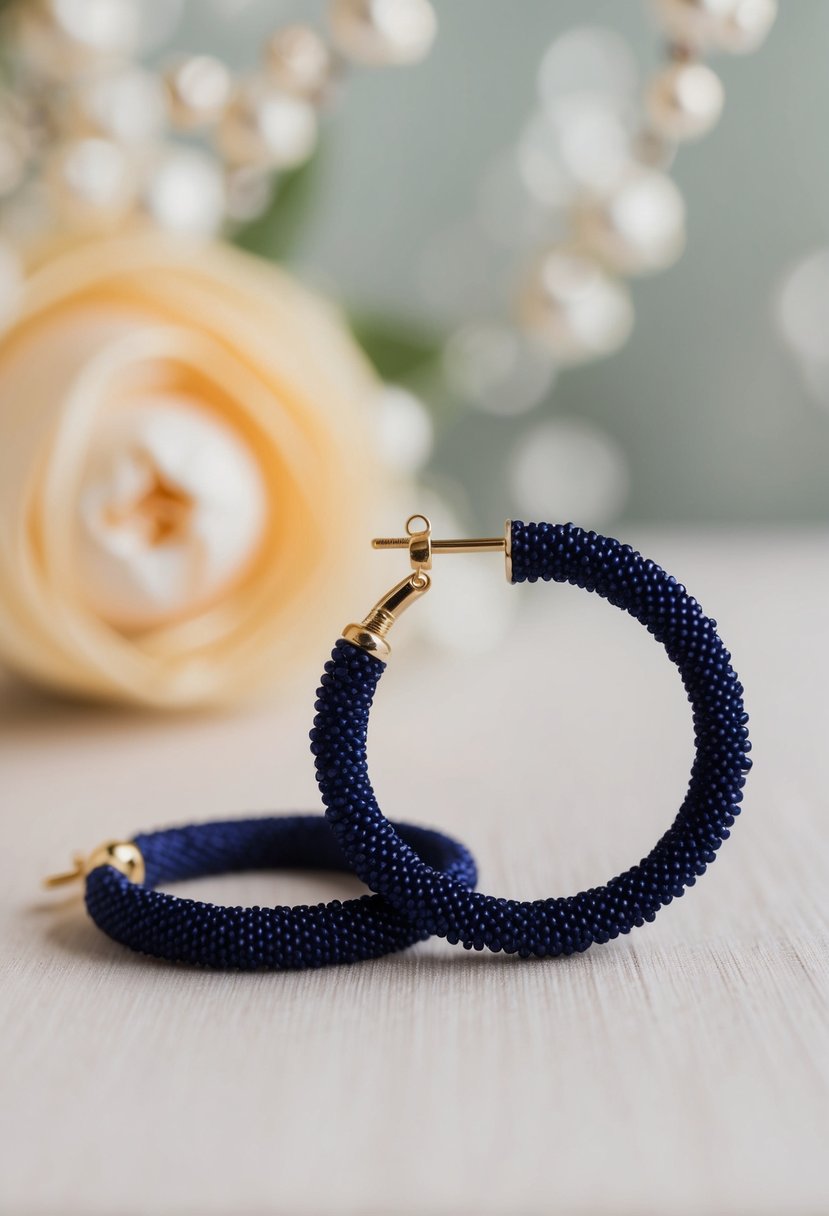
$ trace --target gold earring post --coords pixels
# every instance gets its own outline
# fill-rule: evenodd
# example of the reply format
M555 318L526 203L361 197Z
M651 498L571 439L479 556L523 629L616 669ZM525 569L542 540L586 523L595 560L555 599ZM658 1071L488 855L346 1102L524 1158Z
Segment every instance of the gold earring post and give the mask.
M434 554L445 553L471 554L485 552L500 552L505 553L507 549L507 538L501 537L431 540L431 549ZM410 545L410 538L401 537L399 538L376 538L371 541L372 548L376 550L395 549L407 549Z
M404 610L430 588L432 582L426 572L432 568L432 555L449 553L462 554L473 554L485 552L501 552L505 555L507 579L511 582L511 521L507 521L503 537L493 537L437 540L432 538L430 520L422 514L414 514L406 522L406 536L376 538L371 541L374 550L408 549L412 574L393 587L372 609L362 622L348 624L341 637L377 658L385 660L391 651L386 638L392 626Z

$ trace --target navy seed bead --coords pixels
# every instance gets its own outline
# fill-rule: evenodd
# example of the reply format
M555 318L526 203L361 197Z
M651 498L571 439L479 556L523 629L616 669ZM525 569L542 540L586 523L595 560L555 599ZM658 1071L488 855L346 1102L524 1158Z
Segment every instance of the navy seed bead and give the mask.
M470 890L424 863L384 816L376 800L367 770L366 737L372 700L385 664L343 639L337 643L319 688L312 742L318 780L330 822L346 857L361 878L409 917L418 928L472 948L484 947L522 956L572 954L651 922L660 908L683 894L707 869L740 812L745 775L751 767L741 686L714 623L680 583L629 546L571 525L512 524L512 581L557 581L592 591L636 618L660 642L679 671L693 711L696 752L687 793L674 821L647 857L603 886L570 896L530 902L501 899Z
M86 878L86 906L93 921L112 939L134 950L166 960L222 969L263 970L306 969L373 958L404 949L429 935L378 895L293 907L223 907L155 891L156 885L219 873L269 869L350 871L339 844L321 814L244 819L200 824L137 835L135 839L146 863L145 883L135 884L111 866L99 866ZM461 888L476 882L475 863L465 848L450 838L424 828L398 824L399 837L436 872L443 873Z

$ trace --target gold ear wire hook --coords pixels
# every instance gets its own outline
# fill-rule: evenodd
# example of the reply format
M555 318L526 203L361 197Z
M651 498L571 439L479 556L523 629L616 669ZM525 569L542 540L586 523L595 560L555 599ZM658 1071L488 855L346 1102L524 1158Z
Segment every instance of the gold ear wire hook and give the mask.
M432 540L430 520L423 513L409 516L405 526L407 536L397 538L376 538L371 542L374 549L408 549L413 573L392 588L360 623L350 623L344 630L341 637L383 661L391 654L391 648L386 639L391 628L403 611L430 588L431 580L426 571L432 568L432 555L444 553L502 552L505 556L507 577L511 581L511 555L510 550L511 522L507 521L504 535L499 537L440 540Z
M408 548L413 573L398 583L380 600L376 603L369 614L359 623L350 623L343 631L343 638L376 657L385 660L392 652L386 638L391 627L408 606L426 592L432 584L427 571L431 566L431 524L427 517L413 514L406 522L407 537L400 546ZM423 527L414 527L419 520Z

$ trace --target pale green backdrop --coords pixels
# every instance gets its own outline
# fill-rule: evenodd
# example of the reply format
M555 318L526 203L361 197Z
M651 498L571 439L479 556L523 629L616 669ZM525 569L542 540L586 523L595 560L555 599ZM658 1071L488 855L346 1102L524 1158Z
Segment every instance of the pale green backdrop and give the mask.
M636 286L637 328L630 345L616 357L561 377L548 403L524 419L508 422L476 415L440 431L436 468L464 478L479 517L503 516L504 448L541 417L563 413L596 421L622 445L632 474L627 518L698 521L822 521L829 513L829 412L807 394L774 321L774 293L791 262L829 241L829 143L825 132L829 99L829 0L782 0L780 18L767 44L755 55L717 60L728 94L722 124L702 142L681 151L674 172L688 203L689 249L676 268ZM555 35L577 24L608 24L630 39L644 68L655 58L659 40L640 0L437 0L441 34L432 56L416 69L356 73L331 121L319 192L294 259L311 275L360 311L382 312L429 325L436 319L419 288L422 255L438 235L470 214L482 173L493 155L513 142L531 106L539 54ZM286 16L317 16L322 6L311 0L264 4L199 0L190 7L180 39L190 45L219 46L238 63L250 58L262 33ZM500 306L480 295L480 311Z

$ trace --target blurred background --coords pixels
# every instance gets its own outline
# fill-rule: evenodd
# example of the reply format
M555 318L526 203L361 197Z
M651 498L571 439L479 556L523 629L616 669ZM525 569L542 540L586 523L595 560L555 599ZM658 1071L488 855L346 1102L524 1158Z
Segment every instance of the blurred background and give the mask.
M822 153L826 46L829 42L829 8L820 0L781 5L775 26L757 54L718 57L714 63L726 91L722 120L702 141L680 148L672 173L686 200L688 242L684 256L669 271L634 285L636 330L624 349L602 362L563 372L531 413L506 421L478 411L446 411L431 472L442 480L459 478L480 526L497 526L506 509L543 513L603 519L619 510L626 519L665 521L783 523L824 520L829 509L829 389L811 383L804 353L781 332L780 293L794 266L829 242L829 159ZM622 34L644 79L658 60L663 43L646 4L635 0L522 0L519 6L479 0L437 5L441 31L429 56L411 71L356 73L331 120L320 167L320 187L291 260L363 318L385 317L428 337L505 316L515 256L532 246L522 239L518 192L504 182L498 216L498 188L537 104L539 71L545 49L573 29L599 26ZM180 42L224 52L240 65L277 18L318 18L325 6L306 0L205 0L187 7ZM555 463L556 483L515 494L516 465L508 458L545 422L560 424L551 434L574 452ZM829 264L800 286L802 314L795 307L794 329L805 316L829 340ZM509 399L511 387L494 373L494 393ZM514 246L504 231L513 220Z
M0 1070L9 1113L1 1138L0 1210L16 1214L346 1212L658 1213L662 1216L826 1213L826 849L829 509L829 0L0 0L0 823L7 874L0 890ZM624 538L684 582L715 617L745 686L757 766L735 837L702 885L645 931L575 958L528 964L430 942L394 962L272 977L172 970L106 939L72 897L36 897L37 880L95 842L189 821L321 809L307 742L320 670L341 630L409 572L406 552L372 553L368 542L425 510L439 535L499 534L505 517L570 521ZM397 628L370 732L371 777L381 806L396 819L438 825L474 850L482 890L528 900L591 887L647 854L686 790L695 739L685 689L654 639L629 616L570 586L507 588L500 557L436 558L432 590ZM350 876L291 872L208 875L172 891L229 906L313 903L362 889Z
M829 9L821 0L626 0L445 3L405 0L7 0L4 8L0 110L0 463L0 651L13 668L64 691L164 706L202 704L284 684L302 636L315 654L358 572L357 538L394 529L414 509L429 513L438 533L499 532L504 517L567 520L609 531L648 525L769 528L823 523L829 506L829 161L822 153L822 87ZM442 606L421 615L431 639L486 651L502 637L509 617L478 568L447 572L460 631Z

